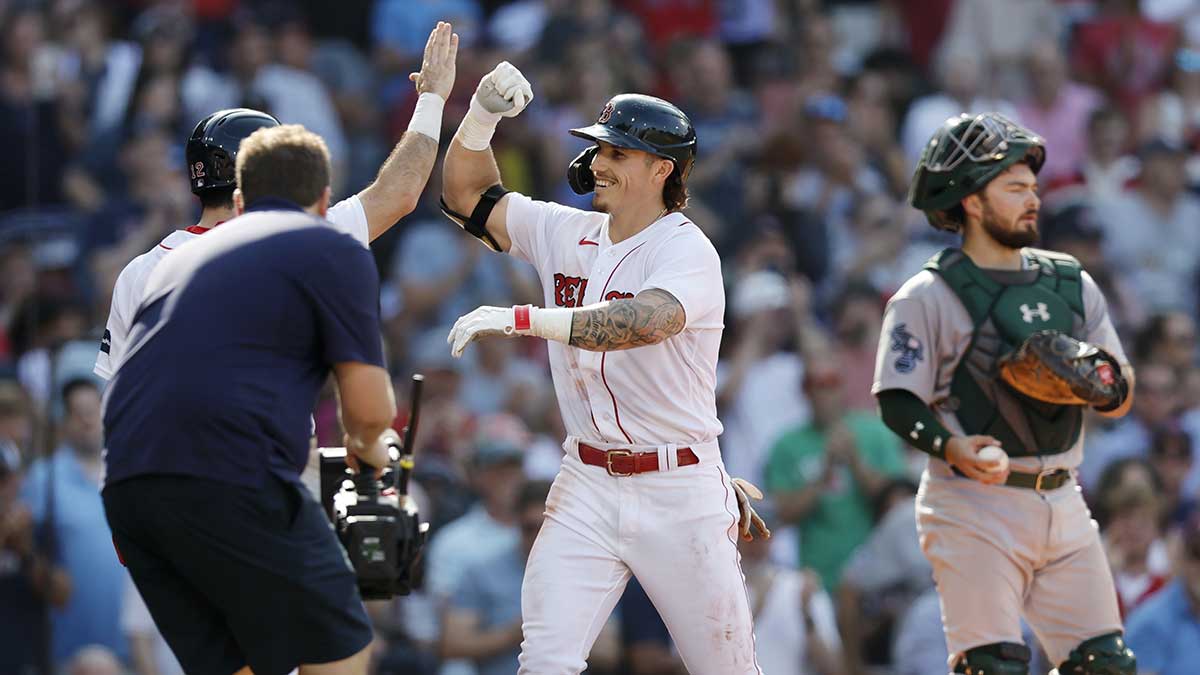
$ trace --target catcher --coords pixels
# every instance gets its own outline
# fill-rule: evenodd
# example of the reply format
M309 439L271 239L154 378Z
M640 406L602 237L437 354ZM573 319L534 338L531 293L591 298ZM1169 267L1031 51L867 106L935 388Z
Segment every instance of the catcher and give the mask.
M1087 406L1106 416L1121 417L1131 407L1133 376L1097 285L1073 257L1029 247L1037 241L1039 200L1036 175L1045 160L1045 144L1037 135L996 113L951 118L931 137L914 175L908 199L936 228L961 233L963 246L938 253L887 304L873 387L884 422L907 442L931 455L916 502L921 546L931 565L939 593L951 672L981 675L1027 675L1032 651L1022 643L1020 619L1026 618L1060 675L1135 675L1135 656L1124 644L1115 591L1097 530L1072 475L1082 456L1084 411Z

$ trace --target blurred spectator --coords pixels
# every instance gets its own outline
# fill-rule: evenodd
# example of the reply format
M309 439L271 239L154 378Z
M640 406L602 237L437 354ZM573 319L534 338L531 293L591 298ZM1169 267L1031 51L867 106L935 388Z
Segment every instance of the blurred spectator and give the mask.
M893 479L875 499L875 527L868 538L853 554L846 566L837 593L838 621L843 639L848 675L864 673L866 664L885 665L890 662L897 627L908 607L933 586L932 570L920 548L917 530L915 506L916 485L904 479Z
M80 648L94 644L105 646L123 659L129 658L128 644L121 630L119 620L127 574L117 558L99 494L102 440L100 392L91 380L75 380L63 387L65 413L59 428L60 444L51 458L37 460L31 467L21 492L21 499L31 511L43 542L50 540L50 553L60 559L71 579L72 591L69 603L52 613L54 659L63 664Z
M752 482L762 476L770 444L786 430L809 419L809 407L801 388L805 365L797 344L797 329L811 321L809 313L809 291L800 280L790 283L775 271L759 270L737 279L729 304L735 339L719 369L717 396L725 429L721 441L725 465L732 475L753 477Z
M1176 309L1189 313L1197 312L1196 278L1200 268L1200 230L1193 225L1200 220L1200 198L1187 192L1186 149L1163 138L1145 144L1139 153L1142 164L1137 187L1112 197L1099 205L1101 221L1105 228L1106 256L1126 273L1139 300L1150 308Z
M941 126L948 118L962 114L977 114L990 111L1016 118L1016 111L1011 103L984 88L985 64L980 56L973 51L939 57L935 70L936 80L939 90L914 101L906 114L900 134L901 141L910 166L915 166L926 145L931 131Z
M48 71L45 56L45 20L37 5L29 3L5 3L8 7L0 7L0 141L12 160L0 164L0 211L62 203L62 176L68 159L69 131L71 110L55 95L53 78Z
M905 611L896 628L896 637L892 647L894 675L927 675L940 672L947 667L949 656L942 627L940 601L935 588L930 588L913 602Z
M791 673L810 673L814 675L842 675L841 646L832 602L815 573L782 567L771 560L770 551L772 540L757 537L751 541L739 541L739 547L754 620L754 631L757 661L763 672L784 675Z
M841 245L835 244L833 253L832 276L826 280L825 287L839 291L848 282L864 282L877 289L881 298L890 297L915 270L950 242L934 231L920 213L897 201L889 195L878 194L865 197L854 204L846 228L840 231Z
M124 675L124 669L119 661L112 651L100 645L89 645L81 649L72 657L65 670L65 675Z
M451 592L449 606L444 615L440 651L446 659L467 659L476 663L478 675L507 675L517 670L517 659L522 638L521 589L526 561L544 518L545 502L551 485L547 482L538 481L522 484L516 498L515 508L520 537L503 548L478 557L465 566Z
M83 336L89 320L83 308L73 300L42 294L28 298L13 316L8 327L17 357L16 372L20 383L36 403L43 405L50 400L52 386L51 379L51 352Z
M625 665L628 675L687 675L687 670L675 649L666 626L641 585L636 578L631 578L617 605L615 613L620 616L620 641L623 648Z
M17 463L11 468L19 468L25 464L25 459L31 457L33 450L35 417L27 395L17 382L11 379L0 379L0 446L17 452Z
M1175 52L1168 87L1144 102L1138 118L1141 138L1148 139L1157 135L1195 150L1200 146L1200 50L1190 47L1183 47Z
M1148 319L1136 336L1135 349L1138 361L1160 363L1180 373L1194 367L1196 363L1197 334L1195 320L1187 313L1176 311L1156 313Z
M1196 493L1185 489L1185 483L1194 470L1195 459L1192 437L1177 425L1169 425L1157 430L1152 437L1149 453L1150 461L1163 484L1163 511L1168 527L1181 524L1195 510L1197 497Z
M1084 160L1086 143L1085 131L1087 120L1104 101L1098 91L1069 80L1065 56L1056 42L1047 41L1030 47L1025 58L1030 88L1029 95L1017 105L1018 119L1046 139L1046 161L1038 175L1038 181L1052 182L1061 176L1069 175ZM999 11L1009 12L1007 5Z
M844 566L856 548L867 539L872 528L871 501L884 485L888 476L903 474L904 460L894 435L889 432L874 412L848 411L845 406L844 383L837 364L827 357L810 360L804 376L804 392L812 404L812 421L783 434L771 449L765 471L765 487L770 494L781 522L798 525L800 535L800 562L818 572L825 588L837 588Z
M940 49L940 59L954 59L963 55L980 56L988 76L986 95L1015 99L1027 91L1025 60L1029 54L1056 44L1061 29L1058 11L1051 0L1011 0L1001 3L985 0L957 0L952 7ZM1023 123L1050 138L1048 131L1042 131L1033 120L1021 119ZM1035 79L1037 73L1028 73ZM1055 150L1048 153L1052 158Z
M711 40L683 40L672 46L667 60L673 90L678 92L674 102L690 117L698 138L705 138L705 160L697 163L689 176L689 189L696 200L704 202L728 227L738 223L744 215L746 160L758 151L763 138L757 131L759 116L755 101L734 81L732 66L728 54L719 42Z
M844 230L855 202L887 191L887 181L877 170L866 162L863 147L850 136L846 127L847 113L846 103L839 97L829 94L817 94L805 101L802 123L807 126L812 143L806 150L808 158L805 164L785 179L782 188L782 200L785 207L811 215L825 229L831 248L830 257L839 258L838 247L846 245Z
M1137 654L1139 669L1143 672L1159 675L1186 675L1195 671L1195 665L1200 662L1200 517L1193 517L1172 542L1172 559L1175 577L1164 589L1130 616L1126 624L1126 639L1130 648Z
M1098 204L1122 193L1128 184L1136 178L1141 166L1135 158L1125 154L1126 145L1130 137L1128 120L1119 109L1105 106L1094 110L1088 118L1082 156L1069 174L1061 174L1047 182L1045 189L1048 201L1088 201Z
M131 664L135 675L184 675L183 669L160 633L146 605L131 578L127 578L123 592L120 625L121 629L129 643Z
M515 499L521 484L523 449L504 436L488 437L489 420L485 419L479 424L482 430L469 463L468 472L471 486L479 500L466 514L440 529L434 536L427 552L427 581L430 592L437 598L449 598L464 571L473 561L490 556L511 546L518 536L516 524Z
M1092 493L1098 487L1100 477L1110 463L1122 458L1143 458L1147 456L1153 430L1171 422L1177 410L1179 399L1177 374L1165 365L1150 363L1136 369L1136 393L1133 406L1130 413L1106 429L1092 427L1085 438L1084 458L1079 468L1079 480L1085 491Z
M1079 25L1073 38L1072 62L1074 69L1085 82L1101 88L1130 114L1135 112L1141 99L1162 83L1177 41L1177 31L1173 25L1157 22L1144 17L1139 10L1139 0L1099 0L1095 17Z
M834 297L832 312L835 358L844 379L844 390L846 404L849 409L862 411L874 414L877 409L877 402L871 392L874 375L874 356L877 349L882 323L883 300L879 292L869 284L850 284Z
M22 481L21 458L14 445L0 435L0 609L0 673L30 673L38 662L38 647L42 642L42 609L46 603L59 608L68 601L71 593L70 577L33 546L33 519L29 508L16 500Z
M1062 252L1076 257L1104 294L1108 304L1109 315L1119 333L1124 334L1145 322L1145 310L1135 295L1122 271L1114 267L1104 255L1104 232L1098 221L1097 209L1086 200L1065 200L1059 206L1044 207L1041 226L1043 246L1048 249Z
M1133 485L1115 489L1101 497L1102 501L1098 514L1104 516L1100 522L1103 540L1116 587L1121 615L1125 616L1161 589L1167 582L1169 575L1161 534L1161 495L1141 485ZM1151 556L1152 547L1158 549L1158 555Z
M300 124L323 138L333 159L335 196L342 193L346 152L346 140L334 106L324 86L312 73L279 63L270 20L279 18L246 14L236 20L230 50L231 73L220 84L212 83L207 100L207 112L225 108L248 107L270 112L286 124Z
M396 59L414 64L418 63L425 46L430 28L439 21L449 21L460 38L460 47L464 50L472 46L480 34L482 19L482 11L478 0L376 0L371 21L372 33L376 46L394 53ZM414 72L420 68L413 67Z
M0 246L0 363L10 363L15 356L11 336L10 324L16 311L36 289L36 272L30 248L20 244L8 243Z

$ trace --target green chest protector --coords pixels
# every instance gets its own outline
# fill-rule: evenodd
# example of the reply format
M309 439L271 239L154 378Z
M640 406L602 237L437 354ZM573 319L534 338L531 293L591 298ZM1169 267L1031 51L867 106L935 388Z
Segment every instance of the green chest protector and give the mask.
M1055 330L1083 340L1084 312L1080 264L1068 255L1033 249L1025 250L1027 270L989 273L976 266L961 250L949 248L934 256L924 267L940 275L960 300L974 324L970 341L952 376L949 397L941 406L956 416L966 433L988 435L997 438L1009 456L1051 455L1066 451L1078 440L1082 427L1082 407L1058 405L1032 399L1008 387L998 376L998 360L1015 349L1032 333L1041 330Z

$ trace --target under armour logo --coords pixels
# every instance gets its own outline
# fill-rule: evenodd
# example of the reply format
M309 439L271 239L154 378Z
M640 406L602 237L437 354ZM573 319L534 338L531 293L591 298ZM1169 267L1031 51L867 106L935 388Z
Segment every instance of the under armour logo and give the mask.
M924 430L925 426L921 421L916 421L913 428L909 434L910 438L915 441L919 440L920 432Z
M1043 322L1049 321L1051 317L1048 311L1048 307L1045 303L1039 302L1033 310L1026 304L1021 304L1020 309L1024 323L1032 324L1035 316Z

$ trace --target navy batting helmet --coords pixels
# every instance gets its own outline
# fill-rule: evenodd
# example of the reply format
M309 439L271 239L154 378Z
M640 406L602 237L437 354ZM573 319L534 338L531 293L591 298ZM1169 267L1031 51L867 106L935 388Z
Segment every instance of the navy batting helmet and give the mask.
M186 145L186 158L190 180L191 191L198 195L211 190L232 188L236 186L235 160L240 142L259 128L279 126L280 122L274 116L260 111L244 108L217 111L204 118L196 125Z
M622 148L641 150L672 161L682 181L686 181L696 154L696 134L691 122L681 110L665 100L643 94L621 94L606 103L596 123L588 127L569 130L572 135L595 142L603 142ZM590 166L598 148L592 147L585 150L571 162L568 168L568 183L577 194L585 194L594 190L594 178Z

